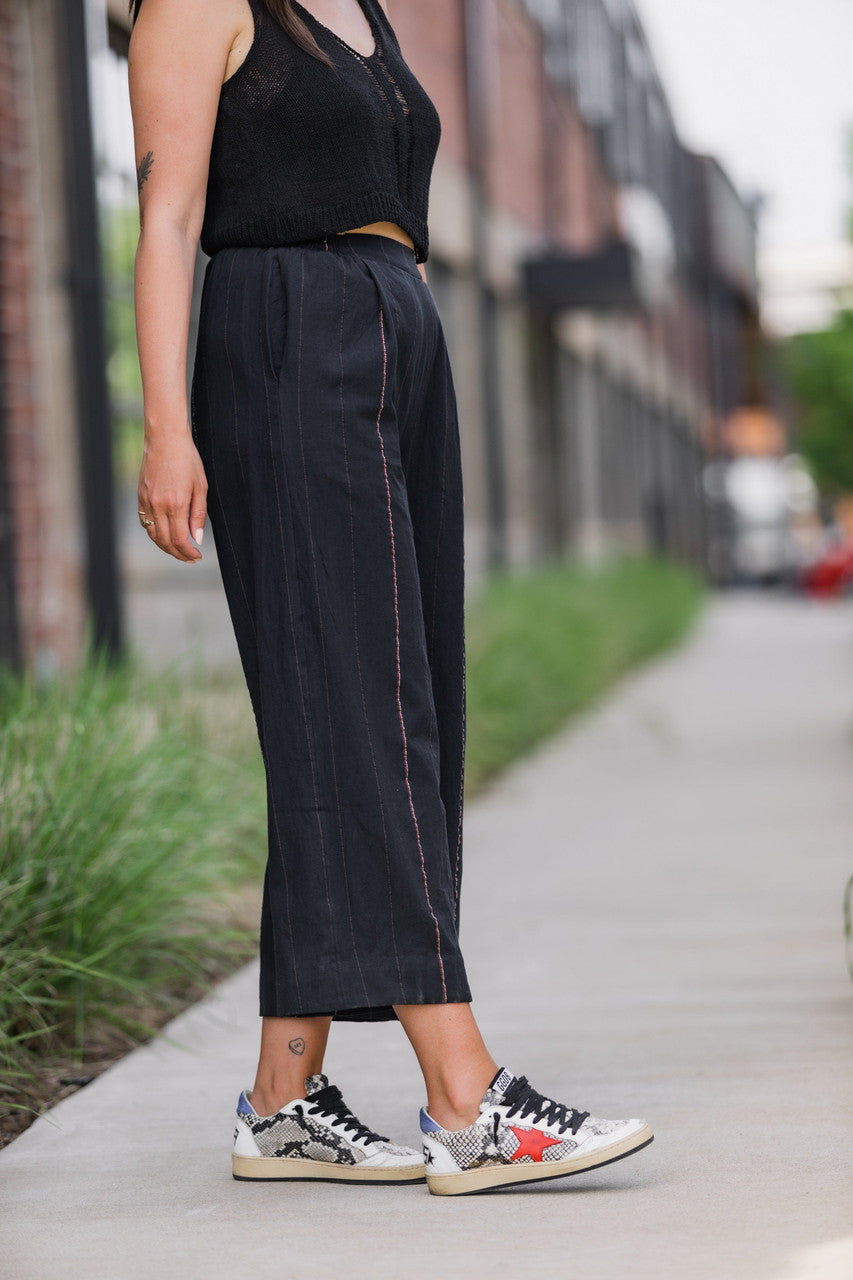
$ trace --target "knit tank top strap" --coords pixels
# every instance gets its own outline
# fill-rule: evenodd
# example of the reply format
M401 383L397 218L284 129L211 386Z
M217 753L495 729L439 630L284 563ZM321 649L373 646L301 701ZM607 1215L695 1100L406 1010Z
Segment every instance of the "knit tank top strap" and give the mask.
M379 0L357 0L371 22L371 26L378 26L383 40L387 43L389 38L398 49L395 33Z
M392 40L395 46L399 48L395 32L383 7L378 0L358 0L362 8L368 10L373 19L380 27L384 35Z

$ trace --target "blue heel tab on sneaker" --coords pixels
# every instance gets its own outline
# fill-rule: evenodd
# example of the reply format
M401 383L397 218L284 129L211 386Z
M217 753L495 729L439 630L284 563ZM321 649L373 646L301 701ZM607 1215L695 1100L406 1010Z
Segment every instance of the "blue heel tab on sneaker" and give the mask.
M243 1091L240 1096L238 1101L237 1110L237 1115L246 1115L250 1116L255 1114L254 1110L249 1102L245 1091Z
M420 1128L423 1133L428 1133L440 1130L441 1128L429 1115L425 1107L422 1107L420 1111Z

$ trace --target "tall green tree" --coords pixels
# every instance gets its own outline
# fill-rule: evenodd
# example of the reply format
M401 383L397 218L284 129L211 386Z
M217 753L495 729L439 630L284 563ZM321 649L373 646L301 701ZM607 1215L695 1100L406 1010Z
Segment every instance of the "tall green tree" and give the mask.
M787 342L786 364L798 411L799 449L809 462L818 485L826 494L853 493L853 308L845 308L838 312L831 327L824 331L796 335Z
M796 335L784 346L783 359L798 408L799 448L810 464L816 481L824 493L830 496L853 492L853 307L847 305L838 312L831 326L823 331ZM846 136L848 172L853 183L853 126ZM853 241L853 204L848 212L848 235Z

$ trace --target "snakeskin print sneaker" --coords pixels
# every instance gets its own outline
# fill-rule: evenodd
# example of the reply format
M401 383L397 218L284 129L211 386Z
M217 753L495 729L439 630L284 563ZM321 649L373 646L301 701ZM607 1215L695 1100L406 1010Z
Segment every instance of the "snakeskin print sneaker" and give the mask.
M653 1133L644 1120L607 1121L551 1100L538 1093L523 1076L518 1078L502 1068L493 1080L480 1103L480 1116L472 1125L459 1131L444 1130L422 1108L420 1119L429 1192L439 1195L469 1194L503 1186L557 1178L598 1167L636 1152L653 1141Z
M393 1143L364 1126L348 1108L337 1087L330 1084L326 1076L317 1074L307 1078L305 1084L307 1097L290 1102L272 1116L264 1117L255 1114L245 1090L239 1097L232 1160L233 1177L238 1180L281 1180L389 1183L424 1182L424 1163L420 1152Z

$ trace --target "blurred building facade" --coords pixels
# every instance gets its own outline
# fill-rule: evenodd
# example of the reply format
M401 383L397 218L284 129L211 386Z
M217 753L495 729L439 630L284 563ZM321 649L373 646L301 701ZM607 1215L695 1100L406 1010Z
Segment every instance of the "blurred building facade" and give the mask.
M460 412L466 492L466 560L471 581L493 566L525 566L547 557L573 556L593 562L613 552L652 548L701 568L707 567L707 509L700 477L706 456L725 448L721 425L736 405L762 399L755 358L761 343L755 272L755 219L715 160L683 148L645 36L630 0L391 0L392 19L406 58L436 103L443 124L430 201L431 249L427 272L449 339ZM109 187L128 203L136 200L131 140L122 173L96 154L97 118L128 111L125 93L105 108L99 71L85 84L86 13L90 74L93 48L106 47L120 67L130 30L124 0L0 0L0 658L45 669L70 664L79 653L86 621L101 641L118 646L122 631L122 572L117 560L110 454L119 407L107 384L106 359L114 333L104 336L103 299L117 285L100 272L96 195Z
M114 532L109 407L106 394L102 283L88 85L88 55L83 0L0 0L0 662L47 675L78 660L87 626L96 640L116 648L120 637L120 599Z

